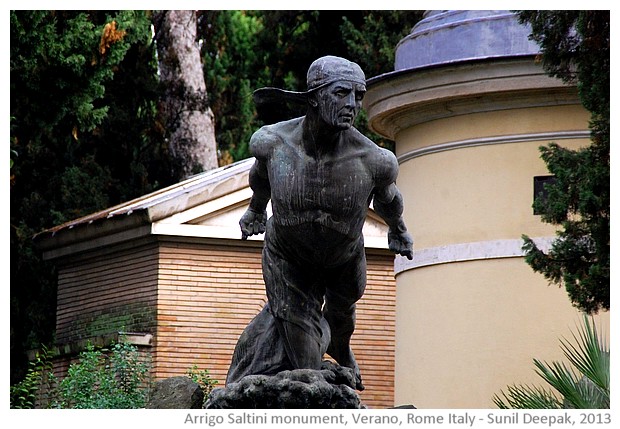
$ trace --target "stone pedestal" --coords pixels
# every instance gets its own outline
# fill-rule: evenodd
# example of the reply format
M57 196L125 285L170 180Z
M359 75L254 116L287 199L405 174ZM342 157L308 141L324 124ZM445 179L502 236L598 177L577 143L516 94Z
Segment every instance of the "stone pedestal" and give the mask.
M243 378L238 382L229 384L224 388L213 389L204 408L217 409L355 409L366 408L362 405L358 395L354 389L355 383L355 378L351 369L340 366L325 360L321 370L300 369L288 371L283 371L273 376L265 375L250 375Z

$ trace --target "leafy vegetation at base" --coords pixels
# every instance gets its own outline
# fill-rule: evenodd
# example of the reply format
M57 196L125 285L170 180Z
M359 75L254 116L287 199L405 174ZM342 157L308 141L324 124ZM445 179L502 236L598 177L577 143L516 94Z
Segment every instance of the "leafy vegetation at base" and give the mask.
M204 394L204 401L206 402L209 396L209 395L219 382L212 378L208 370L207 369L199 370L195 364L189 369L188 369L186 374L188 378L199 385Z
M80 354L80 361L70 366L66 377L61 380L58 386L58 394L55 406L62 408L106 409L120 409L143 408L148 398L149 372L149 366L140 355L136 347L127 343L119 342L109 350L103 349L96 350L91 344L85 351Z
M610 405L610 349L603 339L599 337L594 323L584 316L584 324L573 337L573 343L561 339L561 348L572 368L561 362L553 362L549 363L534 359L537 373L551 389L525 385L512 385L507 388L507 392L503 392L493 398L495 405L503 409L511 408L520 409L608 409Z
M53 375L51 361L52 357L46 350L31 364L24 380L11 387L11 408L32 408L39 407L85 409L124 409L143 408L147 403L150 384L149 372L150 365L134 345L122 341L108 348L96 348L91 344L80 354L76 363L71 364L65 377L59 380Z
M36 405L45 401L47 392L51 392L55 383L52 371L52 367L51 354L47 348L43 347L41 352L37 353L34 360L30 362L25 378L21 381L10 387L10 407L14 409L34 409Z

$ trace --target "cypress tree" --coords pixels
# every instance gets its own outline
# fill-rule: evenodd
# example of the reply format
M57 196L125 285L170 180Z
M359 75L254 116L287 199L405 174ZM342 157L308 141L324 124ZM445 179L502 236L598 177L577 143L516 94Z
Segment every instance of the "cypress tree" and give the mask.
M523 236L527 263L537 272L541 273L552 283L564 286L573 305L588 314L610 309L610 56L610 11L588 11L519 11L518 15L521 22L530 24L532 28L531 36L541 47L543 65L548 74L569 83L576 83L580 99L585 108L590 111L591 145L577 150L570 150L555 144L540 148L542 158L555 178L554 183L546 185L548 197L536 199L534 203L543 221L561 227L548 254L543 253L528 236Z

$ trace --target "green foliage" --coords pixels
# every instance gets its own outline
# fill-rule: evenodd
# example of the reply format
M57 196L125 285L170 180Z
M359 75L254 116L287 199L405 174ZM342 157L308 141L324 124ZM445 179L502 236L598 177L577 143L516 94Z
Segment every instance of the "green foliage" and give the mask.
M369 77L393 70L395 46L422 17L422 11L202 11L199 16L199 38L201 39L207 90L216 121L216 136L220 153L220 162L231 162L249 157L247 144L252 133L262 124L256 117L255 108L251 95L254 90L267 85L292 90L305 90L307 69L313 60L324 55L335 55L348 58L359 63ZM362 114L355 125L358 129L383 146L392 147L392 143L368 131L366 116ZM296 111L290 115L303 114L303 108L300 113Z
M209 396L209 395L218 383L218 381L213 379L210 375L208 369L198 370L198 366L194 364L190 369L188 369L186 374L191 380L199 385L204 394L204 401L206 402Z
M57 397L55 406L61 408L98 409L120 409L143 408L146 403L148 391L147 387L148 381L149 365L143 361L136 347L122 341L112 346L111 350L103 349L96 350L91 344L79 355L79 362L72 364L69 368L67 376L61 380L58 386Z
M355 59L362 67L368 77L377 76L394 70L395 49L400 40L409 34L412 27L423 18L423 11L412 10L408 11L398 11L380 10L378 11L367 11L363 14L361 22L353 20L345 15L340 29L346 45L348 56Z
M11 185L10 191L11 347L11 379L13 383L23 378L27 369L25 351L38 345L53 343L56 299L56 267L42 259L32 243L32 237L43 230L139 196L176 182L166 141L167 132L158 115L158 103L161 90L157 72L156 48L152 40L150 11L88 11L19 10L10 12L10 115ZM392 68L393 60L389 44L408 32L421 16L421 12L347 11L199 11L199 34L210 106L213 110L221 161L225 163L249 157L247 146L252 132L262 125L256 118L251 93L264 85L297 90L305 89L307 68L314 59L329 54L351 58L365 68L369 77ZM361 114L357 127L366 132L365 119ZM365 46L358 49L354 40Z
M56 380L52 372L52 358L51 354L47 348L43 347L40 353L36 354L35 360L30 362L24 379L10 387L10 408L15 409L34 409L38 402L42 402L42 396L51 393Z
M45 229L144 194L171 182L163 135L157 124L157 64L151 39L150 16L143 11L10 11L10 101L11 111L10 138L11 160L18 160L11 167L10 217L11 287L11 378L13 382L22 378L26 370L25 350L53 342L53 329L55 325L56 275L54 266L42 260L32 243L33 235Z
M571 301L580 310L590 313L610 309L610 77L609 11L520 11L518 15L521 22L526 22L532 25L531 38L541 45L543 65L548 73L567 82L576 82L582 104L592 113L590 124L592 145L578 150L570 150L554 144L541 148L541 156L550 171L556 178L555 183L546 186L549 196L545 199L537 198L534 204L544 222L562 226L548 254L543 253L528 236L523 237L526 260L534 270L541 273L553 283L564 285Z
M561 347L564 354L572 366L559 362L546 363L535 359L536 372L553 390L523 385L508 386L507 391L493 397L495 405L501 408L534 409L538 408L549 409L571 408L586 409L605 409L610 407L610 355L609 348L603 339L599 338L594 322L590 322L588 318L584 316L584 326L573 336L574 344L561 339ZM560 393L558 397L555 392Z
M146 403L150 381L149 376L150 366L139 353L137 347L122 341L113 345L110 349L96 349L91 343L78 357L78 361L70 365L67 375L60 381L53 375L52 356L45 346L31 363L23 380L11 386L11 408L33 408L43 406L58 408L104 409L108 408L117 409L142 408Z
M577 83L584 106L591 112L602 113L609 107L610 95L609 77L610 63L610 10L566 10L562 11L534 10L532 11L517 11L520 22L530 24L532 29L530 38L538 43L541 48L543 66L548 73L565 81Z

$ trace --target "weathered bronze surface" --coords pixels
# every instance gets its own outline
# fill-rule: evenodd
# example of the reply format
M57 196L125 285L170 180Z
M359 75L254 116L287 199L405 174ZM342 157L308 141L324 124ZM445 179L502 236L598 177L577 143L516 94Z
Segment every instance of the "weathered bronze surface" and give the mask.
M343 58L329 56L320 58L309 67L307 78L308 92L291 92L273 88L263 88L254 94L258 104L263 100L301 101L308 106L305 116L261 127L251 138L250 149L256 160L250 172L250 183L253 193L249 207L239 222L243 239L255 234L265 233L262 265L268 303L243 332L236 347L227 381L236 382L247 375L272 375L284 370L319 369L326 352L341 365L354 369L357 390L363 389L360 371L350 346L350 339L355 327L355 308L366 287L366 263L362 229L371 201L374 209L387 223L389 249L396 253L412 259L412 240L402 219L403 199L395 184L398 172L397 158L389 151L378 146L352 127L366 90L364 73L358 65ZM274 214L268 220L266 208L270 200Z

